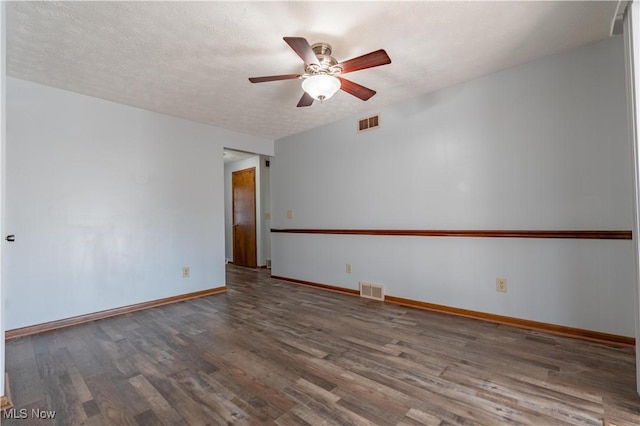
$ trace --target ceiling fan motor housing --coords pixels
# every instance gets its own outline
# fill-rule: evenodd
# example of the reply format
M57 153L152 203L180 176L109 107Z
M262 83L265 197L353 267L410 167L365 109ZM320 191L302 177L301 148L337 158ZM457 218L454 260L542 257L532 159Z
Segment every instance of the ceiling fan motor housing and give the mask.
M332 48L328 43L320 42L312 45L311 48L318 59L319 67L315 64L310 64L305 67L305 73L312 75L319 74L337 75L341 73L342 69L336 66L338 62L335 58L331 56Z

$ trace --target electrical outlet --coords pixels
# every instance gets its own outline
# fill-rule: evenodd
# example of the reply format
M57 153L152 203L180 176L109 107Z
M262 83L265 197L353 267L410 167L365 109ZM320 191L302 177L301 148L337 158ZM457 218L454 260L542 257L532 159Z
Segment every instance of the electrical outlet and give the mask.
M347 274L351 274L352 272L352 265L348 263L346 265L346 272Z
M183 278L189 278L190 276L190 267L183 267L182 270L182 274Z
M496 291L503 292L507 292L507 282L506 278L502 278L498 277L500 278L496 278Z
M286 215L288 219L292 219L293 217L293 210L287 210Z
M271 214L268 212L266 212L265 215L265 220L270 220L271 218Z

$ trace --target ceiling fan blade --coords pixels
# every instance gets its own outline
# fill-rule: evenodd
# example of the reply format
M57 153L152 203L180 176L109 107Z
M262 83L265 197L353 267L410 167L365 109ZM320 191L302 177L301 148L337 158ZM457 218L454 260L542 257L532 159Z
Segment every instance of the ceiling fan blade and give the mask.
M249 78L250 83L260 83L265 82L282 80L295 79L300 77L300 75L298 74L290 74L286 75L277 75L271 76L257 77Z
M339 77L338 78L341 82L341 87L340 89L364 101L365 101L372 97L377 92L368 88L346 79Z
M311 106L314 100L314 98L306 92L304 92L303 96L302 96L297 105L297 107L304 107Z
M297 37L283 37L284 41L297 53L306 65L314 64L318 65L318 60L316 56L308 42L305 38Z
M387 54L383 49L375 51L337 64L343 69L342 74L383 65L391 63L391 60Z

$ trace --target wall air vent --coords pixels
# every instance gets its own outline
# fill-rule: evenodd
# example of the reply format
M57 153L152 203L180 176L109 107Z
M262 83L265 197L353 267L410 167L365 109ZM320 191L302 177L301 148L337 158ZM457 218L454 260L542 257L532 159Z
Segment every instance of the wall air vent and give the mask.
M380 123L379 116L379 114L374 116L364 118L358 121L358 132L361 132L374 129L379 127Z
M360 297L367 298L384 301L384 286L380 284L375 284L363 282L360 282Z

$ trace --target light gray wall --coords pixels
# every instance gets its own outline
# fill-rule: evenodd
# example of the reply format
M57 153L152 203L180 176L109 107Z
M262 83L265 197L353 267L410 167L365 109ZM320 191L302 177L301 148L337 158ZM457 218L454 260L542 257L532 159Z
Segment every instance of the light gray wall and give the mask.
M617 37L553 57L549 57L377 111L381 113L381 129L356 134L356 117L276 141L271 177L273 228L486 229L545 229L628 230L632 228L632 174L626 117L623 42ZM385 284L387 294L467 309L628 336L634 336L634 280L632 241L345 236L278 234L272 234L273 274L356 289L360 280ZM495 277L507 277L508 293L495 292ZM352 263L353 274L345 274L345 263ZM294 219L286 219L286 210L294 210Z
M637 235L640 225L640 154L638 142L638 130L637 126L640 121L640 73L638 73L638 60L640 60L640 27L639 22L640 4L634 3L628 5L627 12L624 17L623 31L625 54L626 80L628 112L628 121L631 144L633 148L634 182L634 195L635 204L633 232ZM636 282L636 292L635 296L636 302L636 342L640 342L640 313L638 307L640 303L640 281L638 281L640 264L640 248L638 238L634 238ZM637 390L640 394L640 368L636 368ZM636 350L636 365L640 367L640 351Z
M224 252L224 177L222 151L224 146L273 155L273 142L8 77L7 82L7 160L6 229L18 239L5 254L6 328L11 329L225 285ZM183 280L181 272L183 266L191 267L191 277Z
M6 55L6 36L5 6L6 2L0 3L0 181L0 237L4 238L5 234L4 219L6 174L5 173L5 145L6 135L5 128L6 106L6 69L5 65ZM0 240L0 396L5 396L5 390L4 376L5 368L5 343L4 339L5 331L5 307L3 277L4 273L3 260L3 249L4 241Z
M270 217L271 207L271 200L270 167L266 167L266 161L273 161L269 156L260 156L261 172L261 184L260 188L261 198L261 210L259 214L261 214L262 231L261 235L262 241L262 253L265 266L266 264L266 260L271 258L271 252L270 248L271 242L271 221Z

